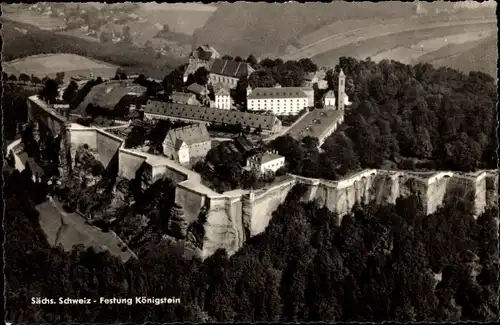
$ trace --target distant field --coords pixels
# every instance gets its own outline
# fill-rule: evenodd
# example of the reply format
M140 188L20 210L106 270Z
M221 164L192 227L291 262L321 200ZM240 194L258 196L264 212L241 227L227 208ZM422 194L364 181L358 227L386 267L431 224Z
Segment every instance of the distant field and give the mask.
M27 57L4 63L3 64L22 73L30 75L34 75L42 78L46 76L53 77L59 72L65 72L65 78L68 79L72 76L81 75L88 75L92 73L96 76L107 77L111 77L115 75L117 67L113 65L73 54L44 54Z
M330 51L354 44L361 44L372 40L381 39L388 36L394 38L404 32L409 33L413 32L418 33L421 31L431 31L434 33L441 34L443 30L449 30L448 35L455 34L462 30L474 29L478 26L493 26L497 22L493 20L486 21L478 20L473 21L436 23L432 24L422 24L417 21L413 22L403 23L399 22L383 23L365 28L361 28L340 33L336 33L314 43L304 47L293 53L282 56L284 60L295 60L306 57L311 57L322 56L331 52ZM385 48L375 45L374 54ZM438 36L431 33L430 38Z
M468 43L463 41L470 41L474 42L479 39L487 37L488 34L496 31L495 24L482 23L481 24L433 29L433 28L396 33L389 35L364 39L357 41L355 37L349 35L335 44L335 48L312 57L317 64L323 66L334 66L338 63L338 59L343 56L353 57L359 59L364 59L368 57L378 60L384 59L415 63L424 61L423 55L434 52L447 45L446 39L450 38L449 42L457 44L451 45L449 49L454 46L461 47ZM436 60L438 52L433 55L432 60ZM465 67L460 70L467 71ZM306 52L313 51L308 49Z
M449 51L448 53L446 52L447 48L442 49L444 53L440 53L439 59L430 60L430 63L439 66L446 66L464 71L471 71L475 70L490 74L491 76L496 77L497 75L497 62L498 58L497 35L494 35L484 40L473 43L476 43L469 48L462 48L462 51L456 52ZM434 58L438 58L436 55Z
M421 41L410 46L401 46L379 53L376 55L371 57L372 60L377 62L387 58L408 64L412 64L420 61L427 62L433 62L436 58L449 56L469 49L476 45L481 41L491 36L492 34L492 30L487 31L481 31L469 32L434 38Z
M61 28L65 27L65 21L61 18L55 18L47 16L37 12L29 11L17 11L15 12L5 13L4 18L19 22L33 25L41 29L48 30L52 30Z
M163 4L150 3L146 4L142 4L140 9L134 12L142 18L147 19L150 23L154 24L158 23L162 25L168 24L171 30L179 33L183 33L188 35L192 35L196 29L204 26L206 22L212 15L216 9L215 7L199 4Z

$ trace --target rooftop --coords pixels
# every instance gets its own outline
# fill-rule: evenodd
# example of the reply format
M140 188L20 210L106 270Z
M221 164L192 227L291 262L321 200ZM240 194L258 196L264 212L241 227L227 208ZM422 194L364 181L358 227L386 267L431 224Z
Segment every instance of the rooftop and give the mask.
M207 44L199 46L191 53L191 56L204 60L206 60L215 59L220 57L220 54L211 46Z
M271 161L273 161L277 159L283 158L283 156L277 154L272 152L263 152L265 153L260 153L256 155L251 157L250 159L256 159L261 165Z
M209 69L211 73L227 76L239 78L249 75L253 70L248 63L244 62L239 62L232 60L214 59Z
M202 93L207 91L208 90L204 87L196 83L193 83L187 87L187 90L192 92L196 94L202 94Z
M182 144L185 143L189 146L190 145L210 141L210 136L206 127L205 124L196 124L170 130L166 135L165 140L170 139L171 142L175 144L176 149L179 149Z
M287 132L287 134L297 140L300 140L307 136L310 136L315 138L319 138L344 115L342 111L332 110L316 109L312 111L296 124Z
M187 104L189 99L193 98L194 94L190 93L174 91L171 96L172 101L178 103L182 103Z
M280 124L280 120L276 117L272 115L261 115L231 110L230 111L213 108L189 105L148 100L148 101L144 108L145 113L168 116L206 122L223 123L233 125L240 124L244 127L248 126L252 128L258 128L260 125L263 130L272 130L275 125Z
M335 93L333 90L329 90L328 92L324 94L323 98L336 98Z
M284 87L280 88L272 87L267 88L257 88L253 89L251 93L246 99L266 99L295 98L308 98L303 88L299 87Z

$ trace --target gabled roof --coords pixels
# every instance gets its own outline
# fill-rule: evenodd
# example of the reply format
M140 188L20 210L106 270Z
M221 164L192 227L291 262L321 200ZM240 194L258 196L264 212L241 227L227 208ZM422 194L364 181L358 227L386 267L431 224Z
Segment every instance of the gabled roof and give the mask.
M195 95L191 93L189 93L174 91L171 96L171 98L173 102L187 104L189 100L189 99L193 98Z
M226 89L222 87L221 88L220 87L216 93L216 95L222 96L226 96L230 95L229 91Z
M208 45L202 45L197 47L191 54L192 57L203 60L207 60L216 59L220 57L220 54L211 46L207 44Z
M323 98L336 98L335 93L333 90L329 90L328 92L324 94Z
M179 128L173 129L168 132L164 141L170 140L173 144L174 142L175 149L179 149L184 143L189 146L195 144L210 141L210 136L205 125L206 124L196 124Z
M192 92L196 94L202 94L202 93L207 91L208 90L204 87L196 83L194 83L187 87L187 90Z
M206 122L221 123L232 125L240 124L244 127L248 126L252 128L258 128L259 126L263 129L272 130L274 126L282 122L274 115L263 115L237 111L233 110L222 110L215 108L204 107L191 105L172 103L163 102L152 100L148 100L147 104L143 107L146 114L153 114Z
M236 146L241 148L244 151L249 151L255 148L255 146L246 136L242 135L241 135L239 136L238 136L233 140Z
M262 165L268 162L278 159L283 158L283 156L274 153L268 152L263 152L265 153L260 153L256 155L251 157L250 159L256 159L259 164Z
M248 99L272 99L277 98L275 99L284 98L308 98L303 88L299 87L284 87L280 88L272 87L266 88L255 88L247 98Z
M248 63L244 62L239 62L232 60L215 59L211 64L210 69L209 68L210 73L238 78L244 77L249 75L253 70Z

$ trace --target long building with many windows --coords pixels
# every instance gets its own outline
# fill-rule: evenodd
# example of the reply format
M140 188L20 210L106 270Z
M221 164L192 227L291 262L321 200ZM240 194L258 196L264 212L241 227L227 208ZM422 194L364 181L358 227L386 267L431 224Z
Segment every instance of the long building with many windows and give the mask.
M244 128L248 127L251 129L260 129L267 133L276 133L280 132L282 126L281 122L276 116L270 115L265 115L242 112L234 110L225 110L214 108L174 103L163 102L155 100L149 100L144 107L144 117L150 119L163 119L180 120L190 122L197 122L211 124L240 125Z
M247 107L248 111L264 111L269 112L275 115L296 115L305 108L314 106L314 94L312 90L313 89L297 87L285 87L257 88L252 90L249 86L247 89Z

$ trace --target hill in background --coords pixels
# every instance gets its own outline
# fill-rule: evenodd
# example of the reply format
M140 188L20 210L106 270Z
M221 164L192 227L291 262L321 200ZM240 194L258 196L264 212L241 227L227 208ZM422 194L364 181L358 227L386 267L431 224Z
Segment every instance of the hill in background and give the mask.
M247 56L252 53L258 56L269 53L276 53L283 52L287 45L294 42L304 35L336 20L355 19L371 19L375 17L380 19L410 16L414 6L410 3L395 2L371 3L352 3L342 2L326 4L322 3L309 3L305 4L295 3L260 4L256 3L244 2L240 3L224 3L217 5L217 10L208 20L205 26L196 31L195 35L198 43L207 43L212 45L222 53L230 53L236 55Z
M430 63L440 66L446 66L467 72L468 71L475 71L475 70L490 74L492 76L497 77L497 61L498 57L497 36L493 36L479 42L472 47L463 52L431 62Z
M140 4L140 8L134 12L139 16L152 24L159 24L162 26L167 23L171 31L185 34L192 35L195 30L203 26L214 12L216 8L208 5L191 3L193 4L186 3L170 4L144 3Z
M35 27L2 19L2 35L4 43L2 54L3 61L9 61L34 55L52 53L63 53L74 54L95 59L118 66L124 67L127 73L143 73L151 77L156 78L163 79L166 74L177 67L185 61L178 58L170 56L164 56L158 57L142 48L131 45L117 43L117 44L108 43L102 44L85 40L77 37L66 35L61 35L48 31L41 30Z

